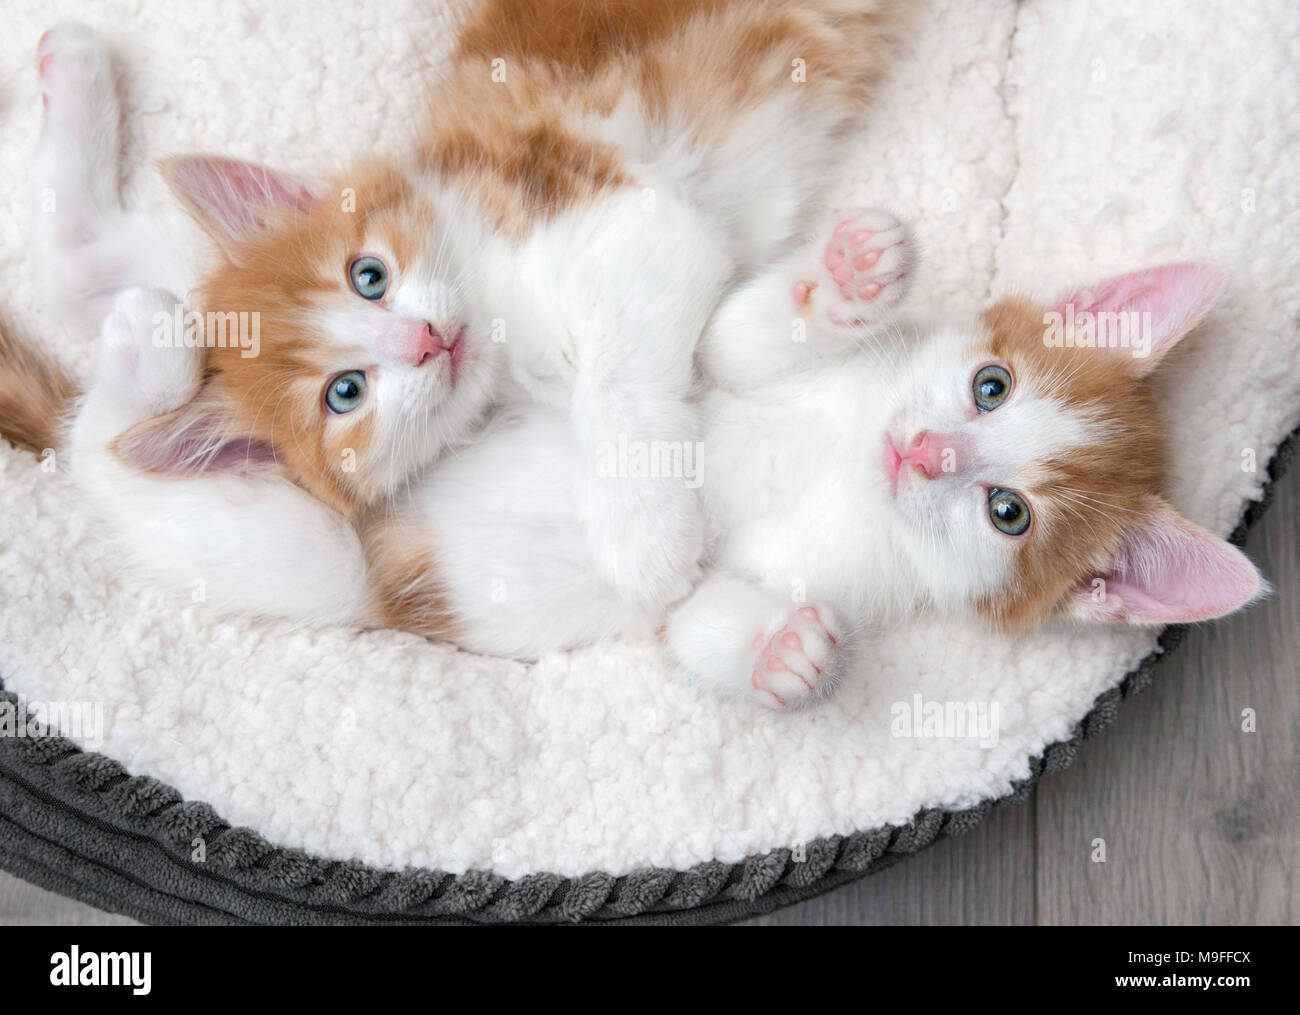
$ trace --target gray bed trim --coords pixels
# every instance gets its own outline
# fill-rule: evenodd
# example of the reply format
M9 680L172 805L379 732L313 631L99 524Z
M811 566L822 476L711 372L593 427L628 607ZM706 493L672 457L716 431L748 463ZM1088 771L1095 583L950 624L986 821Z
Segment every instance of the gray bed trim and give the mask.
M806 846L804 860L795 862L789 849L777 849L731 865L713 860L682 871L648 868L617 877L597 872L571 879L541 872L511 882L486 870L456 876L426 869L386 871L353 861L335 861L272 845L251 829L228 825L207 803L184 800L177 790L147 776L133 776L117 762L58 737L0 737L0 867L43 888L150 924L403 924L528 923L723 923L773 911L887 867L942 837L970 831L996 806L1024 800L1038 777L1069 768L1083 743L1112 724L1123 700L1149 686L1156 662L1179 644L1185 628L1166 628L1156 649L1116 687L1100 695L1068 739L1051 745L1030 763L1031 775L1006 796L963 811L924 810L909 823L816 840ZM1275 483L1290 466L1297 429L1276 449L1261 500L1248 504L1231 538L1238 546L1267 508ZM201 839L207 855L201 863L192 860L195 840ZM0 681L0 697L17 701Z

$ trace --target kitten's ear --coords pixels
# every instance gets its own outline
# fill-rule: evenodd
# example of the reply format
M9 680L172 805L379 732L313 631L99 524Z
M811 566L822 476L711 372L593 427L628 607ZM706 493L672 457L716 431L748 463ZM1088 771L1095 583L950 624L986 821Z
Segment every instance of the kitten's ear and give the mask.
M178 409L140 422L119 436L111 448L126 464L143 471L178 477L192 477L202 474L267 472L276 469L277 459L274 449L268 442L232 433L231 420L220 399L201 393L194 400Z
M225 158L187 155L169 158L159 165L164 179L185 207L231 258L237 261L243 247L268 227L271 216L280 210L307 212L317 201L315 186L291 176L256 164Z
M1120 351L1131 360L1139 375L1149 374L1175 345L1201 321L1226 288L1228 277L1223 270L1209 264L1183 263L1147 269L1105 280L1088 288L1071 293L1056 302L1055 310L1068 318L1067 307L1072 308L1073 319L1078 321L1083 313L1091 315L1110 314L1138 315L1128 318L1127 327L1150 328L1140 333L1139 339Z
M1136 523L1126 532L1122 549L1107 572L1084 577L1069 594L1068 611L1086 619L1148 624L1186 623L1211 619L1233 612L1266 595L1270 589L1251 561L1237 548L1180 515L1162 499L1150 496L1139 505Z

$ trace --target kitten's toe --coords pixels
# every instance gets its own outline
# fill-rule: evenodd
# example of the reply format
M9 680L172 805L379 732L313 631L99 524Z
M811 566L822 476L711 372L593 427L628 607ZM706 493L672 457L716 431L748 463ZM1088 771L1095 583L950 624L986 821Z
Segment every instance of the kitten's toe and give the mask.
M907 230L895 216L880 209L866 209L847 214L838 221L826 246L822 261L810 279L796 282L794 294L796 302L802 309L811 310L836 325L869 323L880 318L903 298L911 259L911 244Z
M41 88L48 105L62 114L73 115L111 100L113 92L113 74L107 50L101 39L87 26L74 22L62 22L44 33L38 45L37 62Z
M751 681L755 697L763 705L780 710L804 707L830 694L842 676L847 658L844 643L845 628L834 611L823 605L809 606L799 608L770 639L760 653L752 674Z

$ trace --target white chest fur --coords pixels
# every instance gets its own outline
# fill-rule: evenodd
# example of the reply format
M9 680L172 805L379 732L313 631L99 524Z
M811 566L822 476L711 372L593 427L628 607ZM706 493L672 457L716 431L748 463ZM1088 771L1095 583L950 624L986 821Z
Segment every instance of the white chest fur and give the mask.
M783 380L744 395L714 392L705 400L704 482L701 486L719 567L745 574L796 599L821 598L856 612L881 613L915 593L908 569L901 565L894 540L895 523L881 452L888 405L871 394L881 388L879 365L862 358Z

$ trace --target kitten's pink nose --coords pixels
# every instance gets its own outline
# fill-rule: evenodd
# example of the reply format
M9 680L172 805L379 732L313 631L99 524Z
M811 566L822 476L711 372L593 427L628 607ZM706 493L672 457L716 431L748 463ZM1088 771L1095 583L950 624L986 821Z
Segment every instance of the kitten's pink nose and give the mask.
M910 465L928 479L933 479L943 471L943 457L949 443L943 438L927 431L923 431L914 438L912 445L900 454L900 465Z
M451 352L456 344L454 340L447 340L432 324L422 321L409 323L390 338L390 350L397 358L414 366L420 366L442 354Z
M418 366L449 348L443 341L441 334L427 321L416 337L414 345L414 363Z

